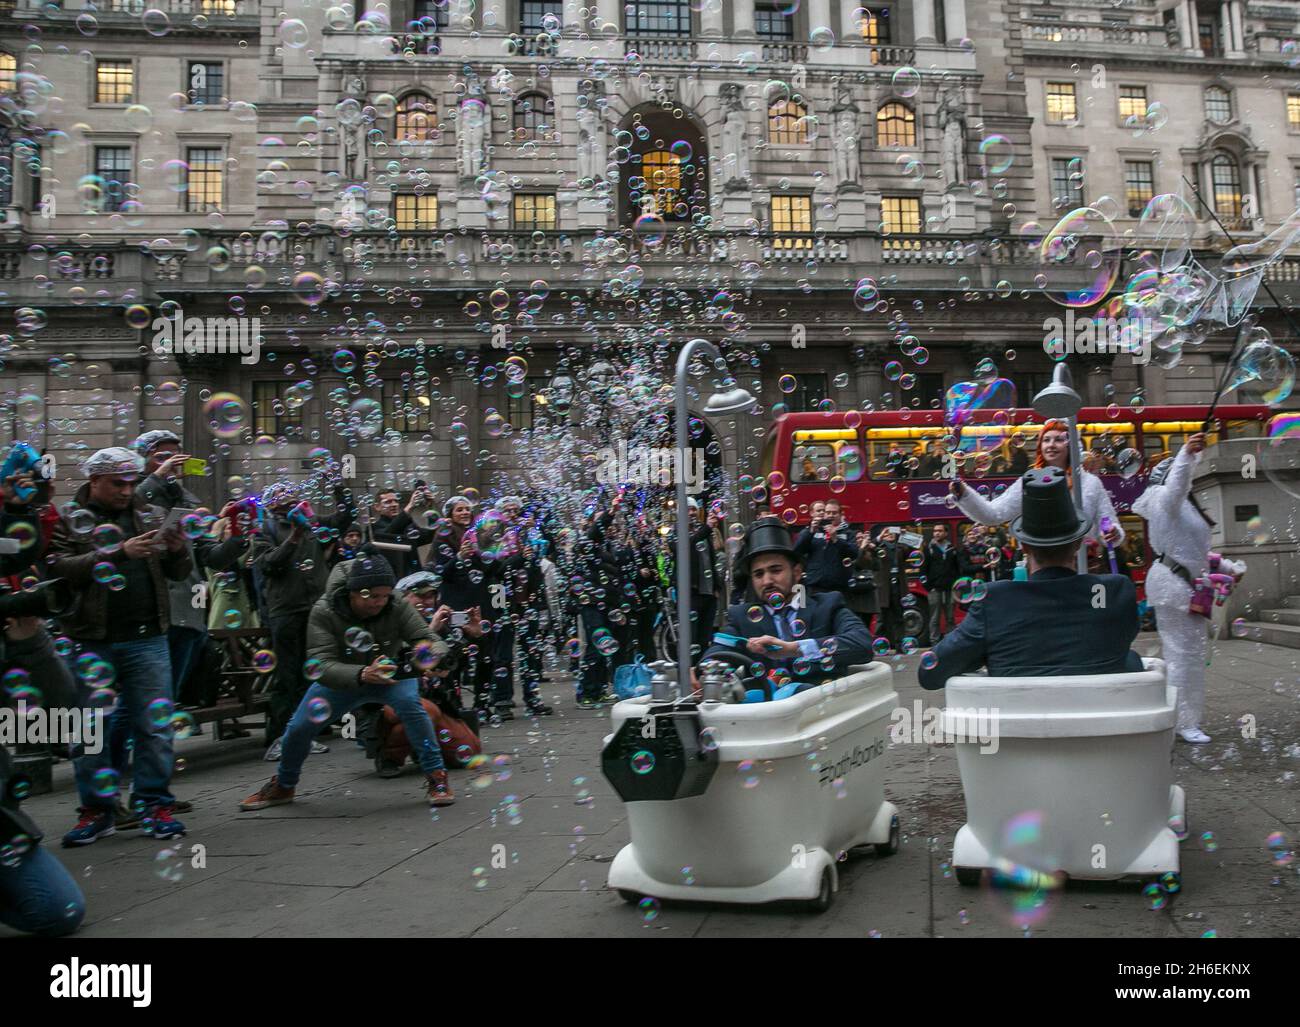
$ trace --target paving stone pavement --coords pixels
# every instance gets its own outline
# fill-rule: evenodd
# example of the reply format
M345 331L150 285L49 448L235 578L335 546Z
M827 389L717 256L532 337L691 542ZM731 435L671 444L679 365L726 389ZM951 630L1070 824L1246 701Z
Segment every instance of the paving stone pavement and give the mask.
M597 759L609 712L577 710L566 677L542 687L557 714L536 721L520 718L484 733L492 773L451 772L458 804L430 812L416 767L394 780L379 779L354 742L334 737L330 753L309 757L294 805L243 814L235 806L274 770L261 759L261 737L215 743L208 736L180 741L174 791L195 805L183 818L190 834L170 847L132 830L77 850L60 849L57 838L75 819L76 798L68 763L55 768L55 791L26 803L87 895L84 937L295 936L579 936L968 937L1021 936L1024 916L1012 892L959 886L946 865L965 809L952 745L890 745L885 794L900 807L904 843L895 857L855 856L840 864L840 891L831 910L819 916L787 907L664 904L651 919L604 887L609 861L629 837L623 806L600 774ZM1176 777L1188 792L1189 836L1182 849L1182 895L1155 911L1137 886L1075 885L1054 893L1029 919L1034 937L1191 937L1300 936L1300 862L1276 867L1264 842L1273 831L1300 845L1300 651L1230 639L1213 645L1206 729L1216 738L1211 745L1175 747ZM916 685L916 656L895 665L900 704L940 700ZM1144 633L1138 651L1156 654L1158 639ZM1256 736L1244 739L1240 719L1253 716ZM492 867L495 845L504 846L505 868ZM202 846L206 865L196 868L196 846Z

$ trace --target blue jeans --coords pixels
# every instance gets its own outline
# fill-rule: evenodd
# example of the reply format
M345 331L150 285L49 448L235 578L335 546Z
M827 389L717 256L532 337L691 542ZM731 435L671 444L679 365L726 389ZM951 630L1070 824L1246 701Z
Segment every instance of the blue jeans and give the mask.
M13 868L0 863L0 922L18 931L51 937L70 934L80 925L85 913L85 899L75 880L59 860L39 845L35 845Z
M208 632L203 629L173 625L169 628L168 640L172 669L172 700L179 700L181 688L190 671L194 666L208 638Z
M283 737L280 763L277 769L277 782L284 788L296 788L312 741L320 732L322 723L338 719L357 706L367 703L376 703L391 706L402 721L412 748L425 774L446 769L431 719L421 703L416 678L399 680L390 685L363 686L353 689L334 689L317 682L309 688L291 718ZM323 699L328 705L328 712L319 707L314 712L311 707L315 699ZM316 722L309 718L313 711L318 717L325 714L327 720Z
M125 769L125 741L128 734L132 737L134 761L132 807L141 800L146 807L173 801L169 788L173 765L173 729L169 718L158 726L150 718L149 705L159 698L171 702L171 664L167 636L159 635L148 638L116 643L82 642L82 649L95 652L115 667L119 709L110 717L109 742L100 753L82 755L73 762L81 805L86 808L112 809L116 806L117 794L106 796L96 794L94 779L97 772L112 767L120 772ZM121 744L115 759L115 736Z

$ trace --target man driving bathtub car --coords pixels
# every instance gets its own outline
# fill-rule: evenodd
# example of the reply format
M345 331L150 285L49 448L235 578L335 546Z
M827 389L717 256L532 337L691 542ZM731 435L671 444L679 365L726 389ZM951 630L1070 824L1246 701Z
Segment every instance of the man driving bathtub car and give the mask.
M749 528L739 569L748 577L756 603L746 600L729 607L723 628L702 659L738 654L790 678L796 693L847 673L850 666L870 663L872 637L860 618L848 609L840 593L833 592L810 594L801 584L804 569L784 524L760 521ZM734 642L722 641L723 635L742 640Z

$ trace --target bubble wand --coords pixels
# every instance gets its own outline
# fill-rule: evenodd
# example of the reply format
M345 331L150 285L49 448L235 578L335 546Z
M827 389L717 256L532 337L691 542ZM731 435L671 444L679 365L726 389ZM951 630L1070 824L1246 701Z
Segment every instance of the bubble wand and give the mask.
M1100 521L1100 529L1103 535L1103 542L1108 553L1110 569L1113 574L1120 574L1113 545L1105 540L1104 536L1110 532L1114 526L1112 519L1108 516L1103 516Z
M1207 432L1214 417L1214 412L1227 387L1241 350L1248 335L1248 327L1244 318L1230 353L1205 419L1202 423L1201 432ZM1204 201L1198 188L1184 174L1181 179L1192 191L1196 198L1199 206L1209 213L1233 249L1238 245L1221 221L1216 212ZM1294 335L1300 335L1300 330L1290 315L1289 309L1278 300L1265 278L1261 278L1261 285L1276 307L1283 314Z

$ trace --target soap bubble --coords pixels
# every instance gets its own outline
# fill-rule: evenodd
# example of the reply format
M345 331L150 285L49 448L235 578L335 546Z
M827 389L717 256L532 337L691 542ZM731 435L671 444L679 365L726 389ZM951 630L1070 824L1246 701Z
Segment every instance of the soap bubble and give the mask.
M1043 239L1039 250L1040 264L1046 279L1042 290L1048 298L1066 307L1087 307L1098 303L1113 287L1121 265L1122 252L1118 235L1112 222L1094 208L1080 207L1064 215Z
M919 92L921 84L921 75L916 69L910 66L904 66L897 69L892 76L892 86L895 93L903 98L912 98Z

